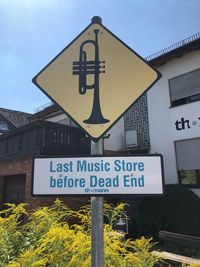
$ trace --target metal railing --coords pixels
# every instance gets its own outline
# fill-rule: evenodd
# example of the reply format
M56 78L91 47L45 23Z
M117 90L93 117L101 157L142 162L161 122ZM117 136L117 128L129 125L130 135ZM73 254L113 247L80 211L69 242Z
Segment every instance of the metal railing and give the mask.
M159 57L167 53L172 51L185 45L192 42L197 40L200 39L200 33L197 33L187 38L172 45L166 48L151 55L145 58L147 60L145 61L150 61Z
M34 113L37 113L42 111L48 107L52 106L54 104L51 100L50 102L44 104L40 106L39 107L34 109Z

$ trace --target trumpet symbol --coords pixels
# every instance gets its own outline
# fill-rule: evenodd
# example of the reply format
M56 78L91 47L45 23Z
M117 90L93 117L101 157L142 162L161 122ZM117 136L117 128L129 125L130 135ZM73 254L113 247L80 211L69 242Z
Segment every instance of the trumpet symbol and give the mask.
M91 114L88 119L87 119L82 122L89 124L104 124L108 122L109 122L109 120L103 117L101 110L99 94L99 76L101 73L105 73L105 61L100 61L99 58L99 54L98 35L99 31L98 29L94 29L95 40L87 40L83 42L80 46L79 61L74 61L73 64L73 75L78 75L79 77L79 93L82 95L86 93L87 89L94 89L93 105L92 109ZM89 44L94 46L94 60L87 60L87 53L84 49L84 46ZM94 80L93 84L87 84L87 75L94 75Z

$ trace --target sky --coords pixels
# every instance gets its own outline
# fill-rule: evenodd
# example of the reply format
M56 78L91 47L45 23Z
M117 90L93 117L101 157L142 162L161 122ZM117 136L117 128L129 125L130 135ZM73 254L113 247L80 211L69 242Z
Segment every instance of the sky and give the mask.
M45 66L82 31L89 25L93 16L101 16L103 25L113 33L141 56L146 57L184 39L196 33L200 32L200 0L0 0L0 107L31 113L35 113L36 109L50 101L32 82L32 78Z

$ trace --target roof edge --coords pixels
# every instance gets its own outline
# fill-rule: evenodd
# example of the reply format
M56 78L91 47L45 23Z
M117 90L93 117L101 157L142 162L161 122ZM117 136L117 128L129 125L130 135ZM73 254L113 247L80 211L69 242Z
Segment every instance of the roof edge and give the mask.
M167 55L171 55L172 52L179 51L179 50L187 47L192 45L192 44L196 43L200 41L200 32L199 32L187 38L172 45L155 53L151 55L146 57L145 60L149 62L153 62L158 60L162 58L162 57L166 57Z

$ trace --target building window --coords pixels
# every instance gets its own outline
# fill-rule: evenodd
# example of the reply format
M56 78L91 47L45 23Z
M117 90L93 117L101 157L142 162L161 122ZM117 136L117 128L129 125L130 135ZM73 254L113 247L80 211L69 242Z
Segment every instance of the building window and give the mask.
M189 139L181 141L176 141L175 143L176 153L178 172L179 176L179 180L181 184L190 185L196 185L200 186L200 138L197 138L193 139Z
M169 81L169 85L171 101L171 107L189 103L200 100L200 69L193 71L171 79Z
M0 130L4 131L8 131L8 126L6 122L2 121L0 121Z
M4 186L3 199L3 203L12 203L17 204L21 203L25 201L25 175L13 175L11 176L5 176L4 179Z

